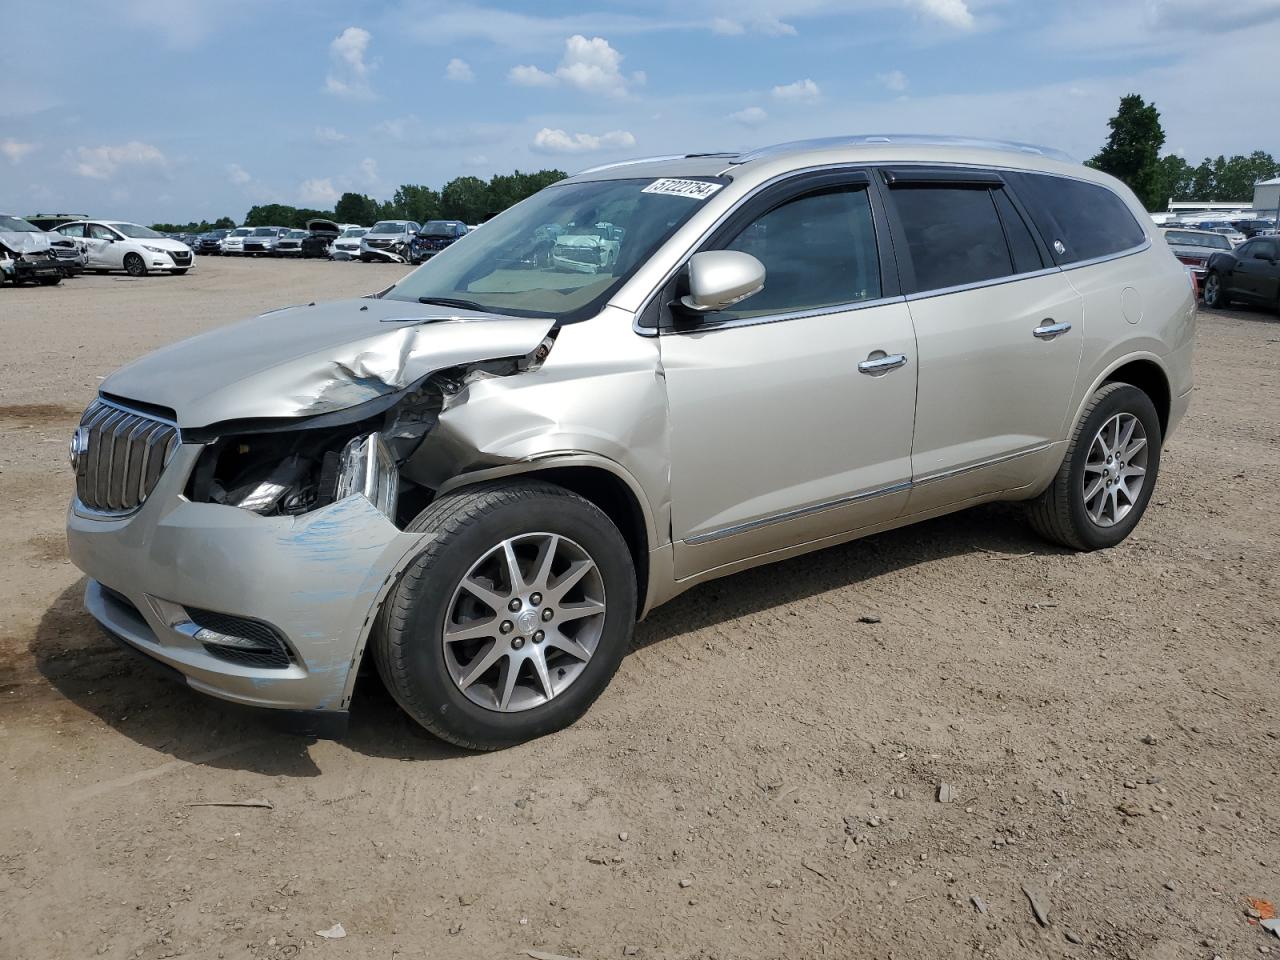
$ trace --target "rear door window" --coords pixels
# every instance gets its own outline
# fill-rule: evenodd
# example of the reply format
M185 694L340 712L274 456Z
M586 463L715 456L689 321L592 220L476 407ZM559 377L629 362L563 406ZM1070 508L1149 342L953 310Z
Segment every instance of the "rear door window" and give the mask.
M1114 255L1141 245L1146 238L1145 232L1125 202L1107 187L1079 180L1045 174L1018 173L1009 175L1059 265L1065 265Z
M940 182L916 182L896 186L889 192L909 251L915 275L914 292L930 291L988 281L1013 275L1016 271L991 187L987 186Z

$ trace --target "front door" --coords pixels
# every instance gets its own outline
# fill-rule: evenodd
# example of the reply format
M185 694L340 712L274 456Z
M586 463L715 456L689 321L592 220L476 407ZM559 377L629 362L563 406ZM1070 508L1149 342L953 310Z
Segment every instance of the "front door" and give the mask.
M919 345L917 409L912 457L914 486L908 510L915 513L1031 482L1044 473L1040 455L1062 437L1083 347L1083 301L1063 272L1045 266L1047 259L997 174L986 178L969 173L908 171L894 178L889 191L894 226L910 256L908 301Z
M677 317L661 334L660 349L670 406L672 517L678 578L834 536L898 516L906 502L917 374L915 339L907 306L897 294L896 276L883 281L877 235L885 232L882 215L874 211L865 174L827 175L790 181L748 201L702 249L736 249L755 255L766 267L765 289L731 308L682 325Z
M87 236L86 243L88 247L89 266L101 269L121 269L123 265L123 254L120 239L114 231L102 224L92 223L87 226Z

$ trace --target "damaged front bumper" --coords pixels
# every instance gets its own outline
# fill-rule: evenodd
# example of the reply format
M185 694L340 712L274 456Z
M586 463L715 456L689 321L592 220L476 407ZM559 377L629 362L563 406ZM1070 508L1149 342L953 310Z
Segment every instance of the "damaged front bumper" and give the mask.
M203 449L200 444L181 444L154 489L136 512L122 517L99 516L76 500L68 511L67 534L71 560L90 577L85 596L86 608L112 636L179 673L193 689L241 704L296 711L346 712L358 664L380 602L422 535L403 533L364 496L355 495L299 516L264 517L236 507L187 501L182 490Z

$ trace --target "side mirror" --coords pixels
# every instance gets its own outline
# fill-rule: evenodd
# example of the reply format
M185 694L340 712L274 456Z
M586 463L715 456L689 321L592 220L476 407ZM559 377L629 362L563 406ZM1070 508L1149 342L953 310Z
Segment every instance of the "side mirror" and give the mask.
M680 298L680 305L689 312L699 314L723 310L759 292L765 285L766 267L752 255L737 251L722 250L698 253L691 258L688 265L689 294Z

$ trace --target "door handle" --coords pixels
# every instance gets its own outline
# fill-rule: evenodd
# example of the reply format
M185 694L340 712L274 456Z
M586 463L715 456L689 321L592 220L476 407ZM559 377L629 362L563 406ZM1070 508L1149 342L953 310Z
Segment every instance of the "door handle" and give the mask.
M1033 336L1043 340L1051 340L1071 330L1072 324L1065 322L1054 322L1048 318L1042 324L1033 330Z
M870 357L858 364L859 372L874 376L880 375L903 366L908 362L906 356L901 354L893 354L887 355L880 351L874 351Z

